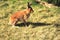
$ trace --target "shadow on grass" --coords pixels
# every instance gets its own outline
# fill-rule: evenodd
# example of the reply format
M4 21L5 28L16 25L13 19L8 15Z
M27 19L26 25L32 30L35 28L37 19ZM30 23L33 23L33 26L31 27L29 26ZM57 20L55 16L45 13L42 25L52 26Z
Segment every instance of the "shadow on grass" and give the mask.
M26 24L27 26L32 25L36 27L37 26L43 26L52 25L50 24L44 23L36 22L38 23L33 22L35 23L31 22L27 22ZM15 25L20 27L21 26L25 26L24 23L19 23L21 24L17 24Z
M53 26L56 26L58 32L59 31L60 33L60 24L56 24Z
M60 26L60 24L55 24L56 27Z

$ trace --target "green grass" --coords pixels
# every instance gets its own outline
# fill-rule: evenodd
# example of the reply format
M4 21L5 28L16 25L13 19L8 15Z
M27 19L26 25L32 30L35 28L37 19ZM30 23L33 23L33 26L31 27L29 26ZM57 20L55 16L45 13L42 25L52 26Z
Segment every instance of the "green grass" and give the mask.
M0 1L0 40L59 40L60 35L59 37L60 33L60 30L59 32L60 28L60 7L58 7L46 8L45 6L35 3L34 0L29 0L30 1L32 2L32 5L31 5L34 10L33 14L32 12L28 20L26 21L29 22L30 22L28 27L25 26L21 24L22 25L13 27L9 25L8 26L9 18L13 13L14 13L18 11L23 10L27 7L27 4L28 0L22 0L16 1L18 0L4 0L6 1L2 0L4 1ZM52 24L50 25L47 24ZM46 11L43 11L44 10Z

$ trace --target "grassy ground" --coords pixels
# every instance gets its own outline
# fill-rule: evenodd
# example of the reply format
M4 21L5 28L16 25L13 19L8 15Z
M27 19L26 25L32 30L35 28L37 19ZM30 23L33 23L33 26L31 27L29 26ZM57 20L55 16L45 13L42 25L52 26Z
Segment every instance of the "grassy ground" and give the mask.
M23 23L18 24L18 26L13 27L9 25L8 24L9 18L14 12L22 10L26 8L27 6L26 7L28 0L18 0L20 1L16 0L9 0L11 1L7 0L2 0L4 1L1 0L0 3L0 40L60 40L60 7L55 7L55 6L51 8L46 7L42 5L36 3L32 1L32 7L34 10L33 14L32 12L31 14L28 20L27 19L28 23L27 22L28 26L29 27L25 27L23 24ZM32 0L30 0L30 1L31 1Z

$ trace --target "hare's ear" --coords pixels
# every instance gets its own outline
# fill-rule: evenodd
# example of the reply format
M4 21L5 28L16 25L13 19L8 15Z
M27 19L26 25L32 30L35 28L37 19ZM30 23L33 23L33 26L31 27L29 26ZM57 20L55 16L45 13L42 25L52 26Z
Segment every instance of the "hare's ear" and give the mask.
M30 2L28 2L28 5L32 5L32 3Z

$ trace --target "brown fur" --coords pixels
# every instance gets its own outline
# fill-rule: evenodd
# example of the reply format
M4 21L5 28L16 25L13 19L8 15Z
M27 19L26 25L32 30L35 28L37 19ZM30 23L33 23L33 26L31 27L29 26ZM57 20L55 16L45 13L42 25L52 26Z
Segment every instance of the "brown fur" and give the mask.
M25 24L28 18L29 18L30 14L33 10L32 8L29 8L30 6L28 3L28 8L27 9L20 11L17 12L12 15L9 20L9 24L13 25L17 25L15 24L19 21L23 21Z

